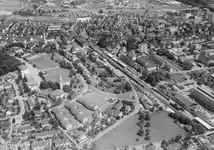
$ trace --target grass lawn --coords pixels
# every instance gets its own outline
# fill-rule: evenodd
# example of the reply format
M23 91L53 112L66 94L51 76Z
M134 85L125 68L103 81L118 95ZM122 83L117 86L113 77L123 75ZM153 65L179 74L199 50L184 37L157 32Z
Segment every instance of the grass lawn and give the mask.
M48 56L47 54L47 56L44 54L40 54L36 55L32 56L34 57L29 58L29 60L32 64L36 64L36 66L39 70L43 70L56 67L58 66L58 64L51 60Z
M131 92L126 92L118 95L118 98L121 99L128 100L132 100L133 96L135 95L133 91L129 91Z
M45 75L45 77L46 79L51 81L55 81L59 82L59 78L61 74L62 75L63 81L63 83L70 82L69 72L71 72L67 69L61 68L57 68L55 69L47 70L46 73L47 71L47 75Z
M140 144L146 144L144 137L140 138L139 137L139 141L135 141L138 137L136 133L137 133L139 128L136 124L138 121L138 115L134 115L116 128L95 142L98 148L98 150L103 150L119 146L133 145ZM176 124L173 123L173 120L168 117L166 113L162 112L158 112L157 114L153 114L151 117L151 124L150 131L151 141L148 142L158 143L162 141L163 139L167 139L171 137L173 137L178 134L182 134L184 133L182 129Z

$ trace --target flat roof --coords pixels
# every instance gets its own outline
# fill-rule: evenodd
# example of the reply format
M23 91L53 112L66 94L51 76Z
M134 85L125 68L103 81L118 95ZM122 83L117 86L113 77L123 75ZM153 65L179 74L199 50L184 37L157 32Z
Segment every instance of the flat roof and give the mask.
M198 121L205 127L209 130L214 129L214 127L210 125L206 122L200 118L199 117L195 117L196 120Z
M187 77L181 73L175 73L171 75L171 79L177 82L181 82L180 83L187 81Z

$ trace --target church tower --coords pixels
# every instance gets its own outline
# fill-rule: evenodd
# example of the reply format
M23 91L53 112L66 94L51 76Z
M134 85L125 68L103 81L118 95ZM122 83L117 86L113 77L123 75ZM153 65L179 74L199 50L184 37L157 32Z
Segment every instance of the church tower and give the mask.
M63 86L63 81L62 76L61 74L59 78L60 82L60 90L62 90Z

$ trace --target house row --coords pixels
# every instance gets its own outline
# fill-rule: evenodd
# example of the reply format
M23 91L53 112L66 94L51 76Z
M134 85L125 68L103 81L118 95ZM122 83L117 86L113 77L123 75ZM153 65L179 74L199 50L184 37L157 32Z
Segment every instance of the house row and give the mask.
M41 141L37 142L39 141L34 141L31 145L31 149L34 150L44 150L45 148L50 149L50 142L47 140L43 140L45 141Z
M39 139L43 139L48 138L59 135L61 132L60 130L54 130L45 132L37 133L33 134L35 135L35 138Z
M52 111L52 112L55 116L58 121L59 121L61 126L65 129L68 130L75 128L79 126L78 122L75 120L74 116L71 115L69 111L65 108L54 108Z

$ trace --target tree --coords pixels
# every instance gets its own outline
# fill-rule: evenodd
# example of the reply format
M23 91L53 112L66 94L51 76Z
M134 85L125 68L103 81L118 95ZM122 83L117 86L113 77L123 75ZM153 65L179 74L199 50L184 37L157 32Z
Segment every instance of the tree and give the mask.
M144 133L143 129L140 129L137 134L137 135L141 137L145 134Z
M162 111L163 109L163 107L161 105L159 108L159 111Z
M146 121L149 121L150 120L150 116L149 113L146 113L145 118Z
M63 87L63 91L69 93L71 91L71 87L68 85L64 85Z
M59 125L59 123L56 119L52 118L49 120L49 123L53 125L54 128L57 128Z
M103 13L103 10L101 9L97 12L101 14Z
M181 140L182 136L180 135L176 135L175 140L175 142L179 142Z
M46 82L48 83L50 89L51 88L52 90L56 90L57 89L57 85L53 82L51 81Z
M15 122L15 118L13 118L12 121L13 125Z
M145 127L150 127L151 125L150 121L149 123L148 121L145 125Z
M163 148L168 146L169 144L167 140L163 140L161 143L161 147Z
M57 82L55 82L56 89L60 89L60 84Z
M49 88L49 84L45 81L41 81L40 84L40 89L48 89Z
M149 141L151 138L148 134L145 138L146 141Z
M97 150L97 145L94 143L92 143L90 150Z

